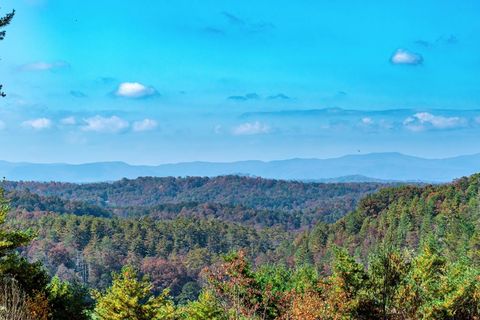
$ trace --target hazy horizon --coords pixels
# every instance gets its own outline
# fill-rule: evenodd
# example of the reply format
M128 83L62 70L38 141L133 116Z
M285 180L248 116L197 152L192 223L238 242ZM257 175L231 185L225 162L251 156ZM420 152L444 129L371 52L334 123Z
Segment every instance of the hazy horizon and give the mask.
M443 160L480 155L480 153L461 154L453 156L439 157L425 157L393 151L387 151L383 152L359 153L346 154L322 158L318 157L302 158L303 157L281 158L268 160L256 159L244 159L229 161L210 161L201 159L190 161L169 162L157 163L137 163L118 160L106 161L75 162L46 162L24 161L9 161L4 159L0 159L0 162L6 162L16 164L26 163L30 164L51 165L59 164L74 165L84 165L98 163L123 163L132 166L155 166L172 165L194 163L228 164L243 162L260 162L264 163L279 162L294 160L331 160L349 157L366 157L374 155L396 155L421 159L426 160Z

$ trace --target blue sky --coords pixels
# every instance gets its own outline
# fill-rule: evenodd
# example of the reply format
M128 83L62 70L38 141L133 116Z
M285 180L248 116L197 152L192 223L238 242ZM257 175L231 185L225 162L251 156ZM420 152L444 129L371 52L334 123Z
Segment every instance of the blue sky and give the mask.
M211 161L230 161L250 159L272 160L299 157L329 158L346 154L393 151L433 158L480 152L480 37L480 3L476 1L265 1L145 1L83 1L81 6L65 0L1 0L1 13L16 8L17 14L0 46L0 80L8 96L0 101L0 160L39 162L66 162L75 163L116 160L139 164L154 164L200 160Z

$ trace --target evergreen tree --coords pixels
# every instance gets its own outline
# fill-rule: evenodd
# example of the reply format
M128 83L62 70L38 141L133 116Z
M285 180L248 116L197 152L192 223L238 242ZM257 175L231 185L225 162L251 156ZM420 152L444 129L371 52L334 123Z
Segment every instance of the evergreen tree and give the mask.
M367 290L372 286L363 265L355 261L353 257L349 255L346 249L334 248L335 258L333 264L333 273L329 278L325 290L327 305L331 306L330 314L336 319L371 319L378 318L378 314L375 310L374 302L371 296L369 296Z
M54 277L48 286L48 299L52 308L52 318L60 320L62 319L77 320L87 320L90 318L86 315L92 309L92 301L87 298L87 289L75 283L70 283L65 281L61 281L58 277Z
M189 303L185 306L181 312L181 317L185 319L192 320L202 320L206 319L215 320L227 320L228 318L215 297L210 291L202 292L198 299Z
M371 286L368 290L378 306L382 315L382 320L391 319L396 311L395 295L399 287L409 270L409 260L407 256L387 245L375 251L370 257L368 273L370 278Z
M106 320L158 320L173 319L175 315L175 311L174 306L168 295L168 291L164 291L161 295L155 297L152 293L153 286L145 279L139 279L136 271L131 267L128 266L123 268L120 274L114 274L112 286L106 290L104 294L97 292L93 295L97 298L97 303L94 312L95 319Z
M2 30L2 28L8 25L11 21L15 13L15 11L11 11L13 12L9 13L2 17L0 17L0 40L3 40L5 36L6 32L5 30ZM2 90L3 87L0 83L0 97L4 97L6 96L4 92Z
M15 249L28 243L32 238L32 233L27 231L12 231L5 227L5 223L9 212L9 204L7 200L4 195L4 190L0 188L0 260L4 260L7 256L13 253Z

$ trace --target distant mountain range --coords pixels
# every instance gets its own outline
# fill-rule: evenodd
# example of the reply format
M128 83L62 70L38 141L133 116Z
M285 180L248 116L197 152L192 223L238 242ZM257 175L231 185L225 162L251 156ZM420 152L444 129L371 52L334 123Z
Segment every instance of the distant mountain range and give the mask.
M328 159L293 159L264 162L255 160L226 163L202 162L191 162L153 166L141 165L132 165L122 162L104 162L81 164L65 164L59 163L51 164L17 163L0 161L0 176L10 180L49 181L76 182L93 182L118 180L124 178L135 178L141 176L153 176L157 177L172 176L195 176L244 175L278 179L317 181L330 182L370 182L401 181L432 182L445 182L460 177L480 172L480 154L441 159L427 159L395 153L371 153L373 154L351 155Z

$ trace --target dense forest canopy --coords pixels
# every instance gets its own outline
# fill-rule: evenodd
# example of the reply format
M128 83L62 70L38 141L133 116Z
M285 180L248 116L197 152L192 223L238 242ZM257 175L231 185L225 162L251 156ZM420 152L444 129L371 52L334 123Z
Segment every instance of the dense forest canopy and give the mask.
M479 281L480 243L480 174L442 185L413 185L387 186L373 193L380 186L368 184L306 184L239 177L168 179L145 178L114 183L86 185L56 184L13 182L6 183L13 211L8 223L9 228L34 231L36 236L29 245L20 250L22 255L43 265L50 276L96 290L97 314L108 314L109 303L117 298L128 283L135 283L151 298L159 299L154 309L173 318L208 319L207 315L192 318L191 312L212 312L219 319L320 319L352 318L417 319L478 319L480 295ZM354 200L356 208L333 223L327 222L318 217L305 219L310 213L301 206L320 205L314 198L324 193L339 200L365 193L361 200ZM299 199L294 210L281 210L285 204L275 205L275 198L287 202L290 187ZM121 199L122 194L127 195L121 207L116 207L107 199ZM240 191L226 200L232 182ZM96 201L102 187L106 188L103 201ZM266 206L260 206L262 197L270 197ZM187 200L213 200L218 202L181 202ZM423 286L420 281L427 283L436 282L435 287ZM217 190L212 197L206 195L213 190ZM155 200L156 194L165 201ZM432 271L425 273L426 264ZM159 188L167 194L161 197Z
M212 178L204 177L192 177L182 178L168 177L164 178L144 177L133 179L124 179L110 183L91 183L87 184L57 183L22 182L4 181L4 188L8 190L23 190L28 189L32 192L44 196L57 196L71 200L78 200L90 202L106 206L150 206L165 203L200 202L211 202L236 205L240 204L257 209L303 209L315 207L318 201L346 196L359 197L377 190L388 184L376 183L308 183L297 181L274 180L268 179L237 176L221 176Z
M30 210L35 207L39 211L51 211L59 213L87 214L104 216L108 213L112 216L128 216L153 215L162 218L170 218L178 215L204 217L209 216L242 223L248 221L250 225L270 226L279 224L293 229L312 225L318 221L332 222L355 208L357 202L364 196L388 185L377 183L309 183L234 176L223 176L214 178L191 177L183 178L161 178L145 177L131 180L125 179L116 182L87 184L23 182L3 181L3 187L11 193L12 207Z

